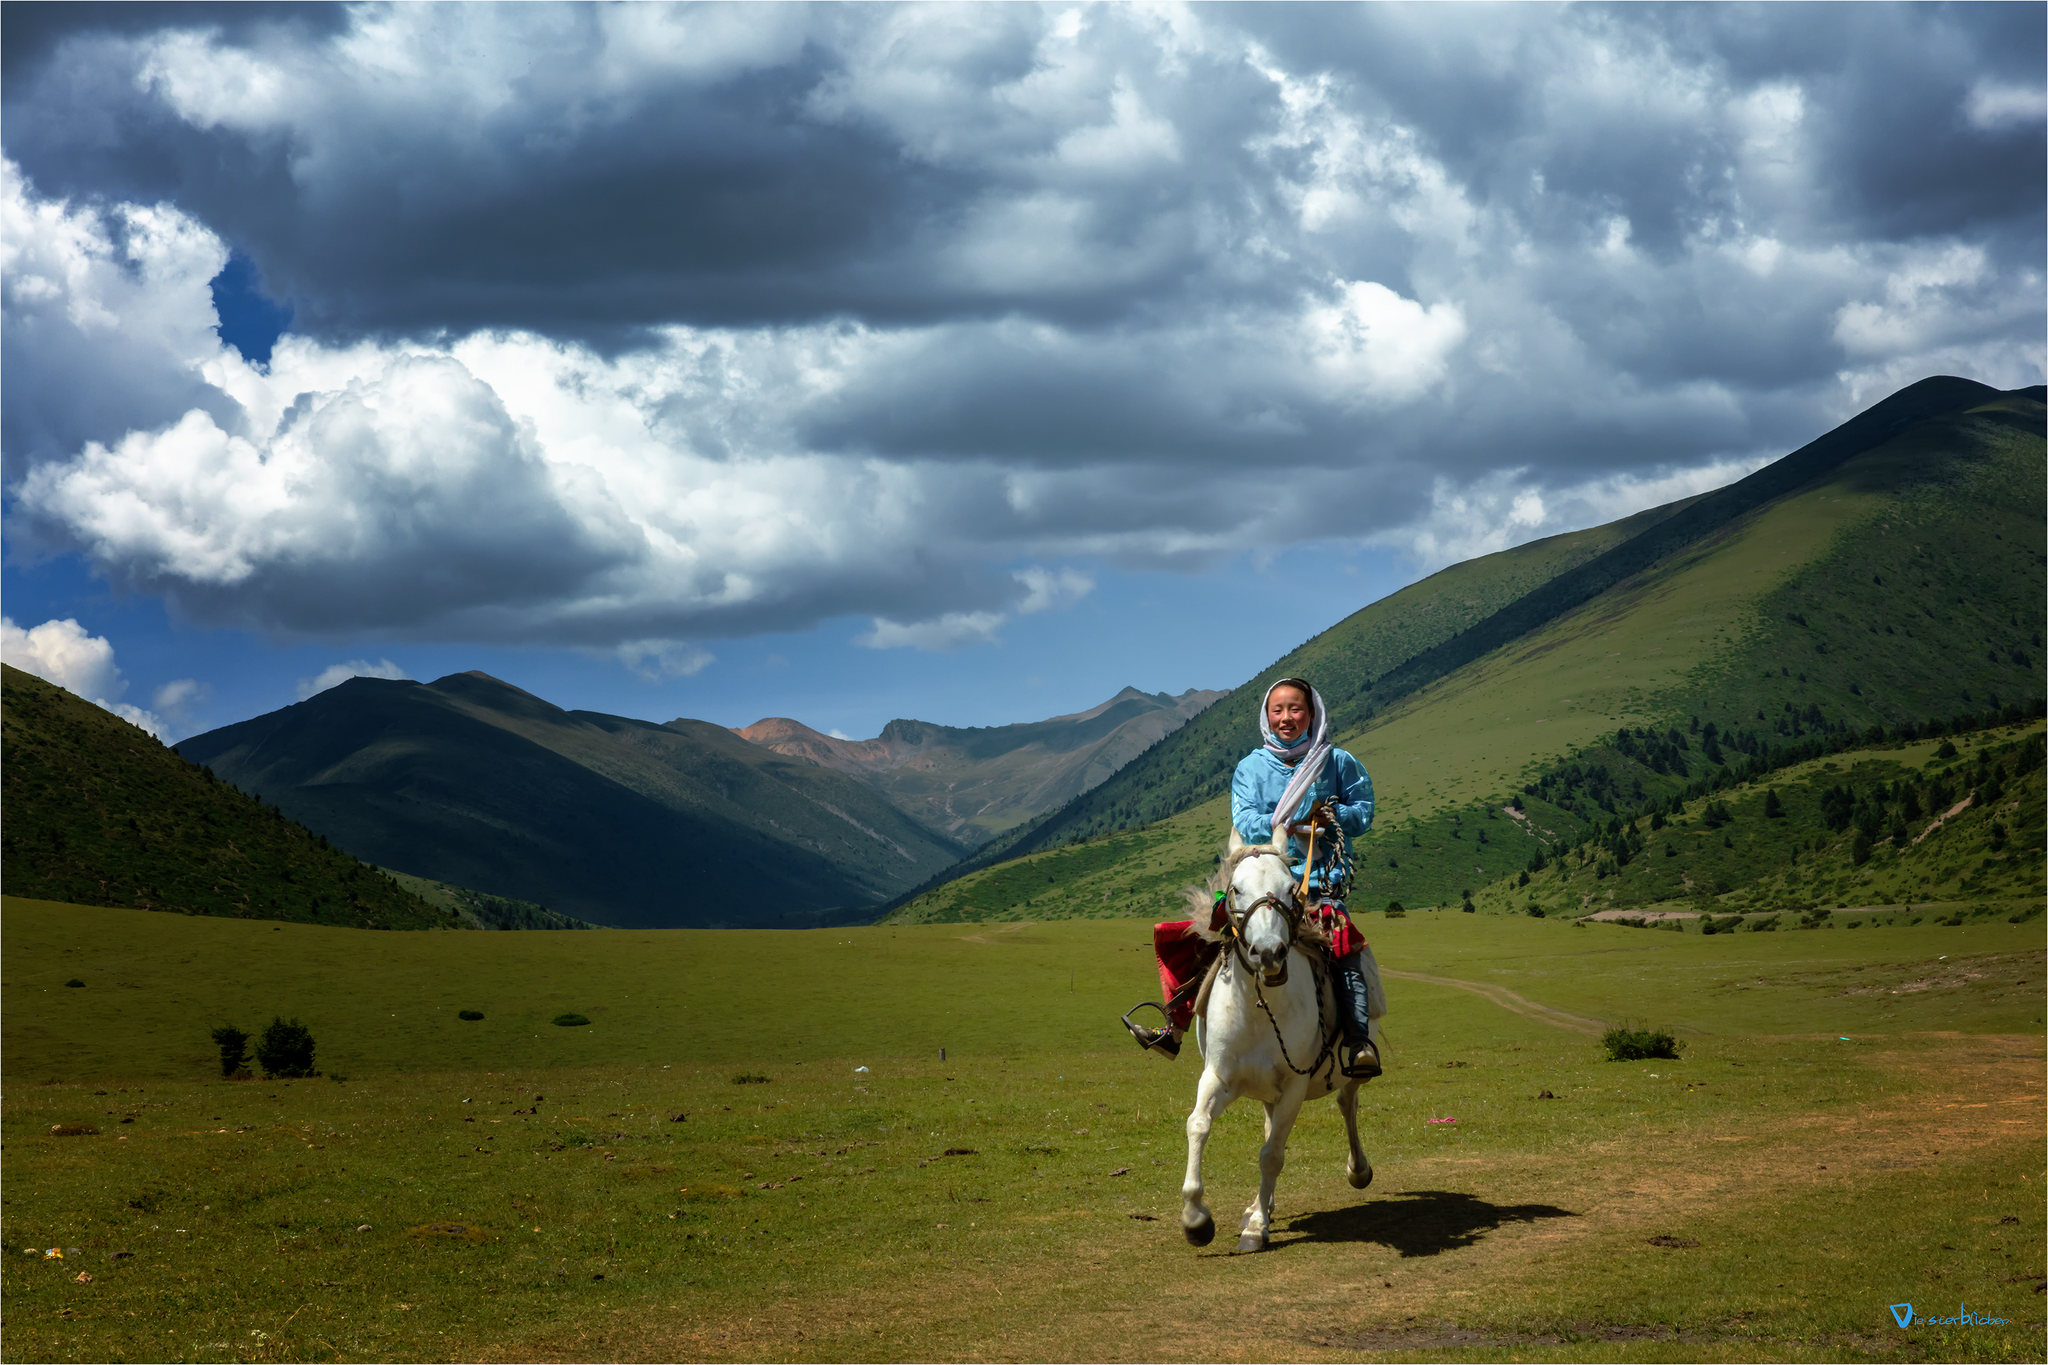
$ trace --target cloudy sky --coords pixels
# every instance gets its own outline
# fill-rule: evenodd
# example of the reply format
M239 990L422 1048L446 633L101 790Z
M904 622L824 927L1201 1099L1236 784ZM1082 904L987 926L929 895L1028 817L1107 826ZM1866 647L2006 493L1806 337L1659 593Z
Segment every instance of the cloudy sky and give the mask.
M1950 372L2008 388L2044 379L2043 6L1621 6L248 6L7 5L0 28L4 170L4 653L180 736L287 704L353 672L425 678L478 666L566 705L742 724L773 713L864 736L895 715L986 725L1085 708L1119 688L1226 687L1351 610L1449 562L1723 484L1919 377Z

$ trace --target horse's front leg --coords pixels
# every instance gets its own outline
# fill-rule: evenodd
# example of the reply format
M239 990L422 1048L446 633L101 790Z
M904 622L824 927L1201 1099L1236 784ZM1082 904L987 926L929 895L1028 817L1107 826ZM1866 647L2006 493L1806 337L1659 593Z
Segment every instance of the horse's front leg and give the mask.
M1183 1205L1181 1219L1185 1238L1195 1246L1207 1246L1216 1233L1213 1217L1203 1202L1204 1187L1202 1175L1203 1156L1215 1119L1235 1098L1234 1092L1212 1070L1205 1068L1199 1083L1195 1104L1186 1123L1188 1143L1188 1161L1182 1189Z
M1298 1083L1289 1087L1278 1102L1266 1105L1266 1136L1260 1151L1261 1180L1258 1195L1247 1211L1237 1252L1254 1252L1264 1250L1268 1242L1276 1183L1285 1162L1286 1145L1305 1098L1306 1085Z
M1356 1079L1345 1082L1338 1094L1337 1103L1345 1122L1349 1148L1346 1171L1350 1185L1355 1189L1365 1189L1373 1180L1373 1170L1361 1147L1357 1122L1357 1097L1360 1083Z

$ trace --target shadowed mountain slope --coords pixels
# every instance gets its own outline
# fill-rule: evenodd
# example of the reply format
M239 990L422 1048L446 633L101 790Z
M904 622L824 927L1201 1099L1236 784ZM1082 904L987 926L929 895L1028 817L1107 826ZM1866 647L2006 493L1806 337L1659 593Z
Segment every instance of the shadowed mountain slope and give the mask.
M759 748L716 726L683 719L664 725L562 708L474 671L423 683L358 678L280 711L186 740L179 751L266 798L352 852L386 867L618 927L769 926L819 922L886 898L956 859L961 846L920 825L855 778Z
M0 736L4 736L4 825L0 825L0 872L10 895L82 904L375 928L451 927L452 916L402 889L390 878L177 755L145 731L47 681L9 666L0 666Z
M892 720L875 740L853 741L823 735L793 720L769 717L736 733L771 750L860 777L929 824L972 844L1057 807L1095 786L1225 694L1194 689L1179 695L1147 694L1129 686L1108 701L1080 713L1001 727L954 728L913 720Z
M2040 512L2044 489L2041 389L2003 393L1959 379L1916 384L1783 460L1718 492L1602 529L1606 545L1513 594L1498 591L1502 555L1458 566L1359 613L1263 672L1237 695L1257 696L1268 679L1301 671L1330 697L1338 740L1365 761L1379 793L1379 825L1360 861L1357 904L1438 903L1516 869L1534 853L1526 830L1483 823L1517 790L1546 803L1545 818L1565 841L1725 767L1804 738L2025 704L2042 695L2040 620L2048 546ZM977 856L981 866L1010 851L1035 848L1023 865L936 887L900 912L912 918L1004 913L1024 894L1043 915L1063 860L1076 875L1066 913L1145 913L1129 899L1151 897L1207 866L1228 820L1220 794L1257 731L1247 708L1219 706L1080 800ZM1325 641L1378 637L1418 617L1416 593L1460 571L1496 586L1492 609L1403 653L1331 650ZM1719 737L1709 758L1695 728L1712 723Z

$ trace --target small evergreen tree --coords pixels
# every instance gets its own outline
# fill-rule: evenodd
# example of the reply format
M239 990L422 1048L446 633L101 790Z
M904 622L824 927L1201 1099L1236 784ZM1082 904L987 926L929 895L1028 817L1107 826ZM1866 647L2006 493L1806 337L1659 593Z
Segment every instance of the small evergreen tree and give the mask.
M246 1066L248 1059L247 1045L251 1035L231 1025L224 1025L212 1030L211 1039L218 1046L222 1075L229 1078Z
M1776 788L1767 790L1763 811L1764 816L1769 819L1783 819L1787 815Z
M275 1016L257 1044L256 1056L266 1078L298 1078L315 1075L313 1065L315 1042L309 1030L296 1017L289 1022Z

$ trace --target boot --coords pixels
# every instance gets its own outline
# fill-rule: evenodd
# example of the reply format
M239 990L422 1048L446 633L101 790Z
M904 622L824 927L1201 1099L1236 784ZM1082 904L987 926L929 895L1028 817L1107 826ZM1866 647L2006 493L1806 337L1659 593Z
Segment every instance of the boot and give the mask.
M1166 1014L1164 1008L1150 1001L1143 1001L1125 1013L1121 1021L1143 1049L1154 1052L1168 1060L1176 1059L1180 1051L1180 1040L1170 1027L1164 1028L1155 1028L1137 1024L1129 1017L1140 1009L1151 1008Z
M1340 1069L1345 1076L1358 1079L1369 1079L1382 1073L1381 1061L1372 1038L1368 1013L1368 996L1359 953L1353 953L1332 963L1332 982L1339 1021L1348 1058Z

